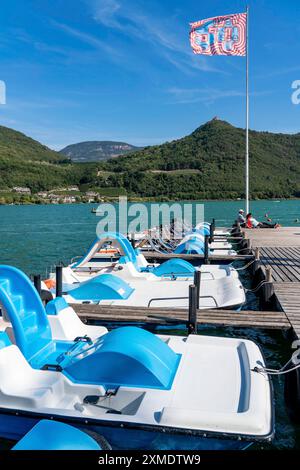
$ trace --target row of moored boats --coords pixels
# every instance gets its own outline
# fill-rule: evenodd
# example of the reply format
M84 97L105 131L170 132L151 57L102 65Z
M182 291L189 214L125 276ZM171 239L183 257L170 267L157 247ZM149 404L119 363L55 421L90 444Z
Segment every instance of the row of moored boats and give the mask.
M41 286L47 302L43 302L38 292L28 277L15 267L0 265L0 299L2 315L0 319L0 436L20 441L19 447L33 443L31 448L47 448L42 436L49 435L48 446L59 447L58 436L62 435L62 448L104 446L98 441L93 444L91 432L114 448L134 447L159 448L166 446L174 449L241 448L250 442L271 440L274 432L273 407L270 381L267 375L256 370L264 367L264 359L259 348L254 342L244 339L190 335L186 337L164 334L156 335L137 327L129 326L108 330L103 326L83 324L70 304L77 303L145 307L187 308L189 287L197 269L201 272L199 299L200 308L239 308L245 303L245 293L237 271L230 265L209 264L196 267L180 258L173 258L161 264L148 264L142 250L134 248L127 238L118 233L105 233L97 238L86 254L62 269L62 295L57 296L56 281L54 273ZM210 227L203 225L186 234L172 249L176 254L199 250ZM211 252L234 253L226 232L218 232L209 248ZM80 436L77 428L86 430L85 437ZM28 432L31 437L29 441L23 436ZM168 241L169 250L173 242Z

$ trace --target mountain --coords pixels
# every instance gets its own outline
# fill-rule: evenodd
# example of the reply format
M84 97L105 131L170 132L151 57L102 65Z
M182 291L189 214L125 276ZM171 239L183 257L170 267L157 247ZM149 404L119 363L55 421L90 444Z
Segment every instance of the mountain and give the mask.
M66 155L53 151L21 133L4 127L0 127L0 194L16 185L30 187L33 192L77 185L84 191L89 189L98 190L101 195L115 196L120 193L140 197L150 197L157 200L182 199L235 199L244 197L245 130L234 126L224 121L214 119L199 127L189 135L174 141L133 151L128 154L100 162L74 163ZM252 198L279 198L300 197L300 134L277 134L266 132L250 131L250 189Z
M168 198L175 197L181 199L236 198L243 197L244 191L245 130L233 126L225 121L214 119L201 126L189 135L180 139L160 145L149 147L137 152L108 161L101 166L103 170L111 172L110 176L106 180L106 184L110 186L118 185L125 188L128 192L144 196L151 196L156 197L164 195ZM300 196L300 134L279 134L264 132L250 131L250 184L252 197L263 198ZM100 186L105 183L99 182Z
M140 148L123 142L103 141L88 141L70 145L61 150L60 153L71 159L75 162L91 162L102 161L117 157L140 149Z

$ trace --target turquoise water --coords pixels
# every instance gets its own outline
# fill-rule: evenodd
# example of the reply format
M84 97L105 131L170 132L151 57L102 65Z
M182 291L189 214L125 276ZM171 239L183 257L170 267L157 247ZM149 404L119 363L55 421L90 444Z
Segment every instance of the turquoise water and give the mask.
M40 272L44 274L48 267L60 261L68 262L72 257L82 254L92 242L96 236L96 225L99 220L97 216L91 213L91 205L79 205L20 206L0 206L0 238L1 262L12 264L24 270L29 274ZM300 201L292 201L254 201L251 205L252 212L258 220L262 220L266 213L275 221L287 226L296 225L295 220L300 218ZM204 203L205 220L215 218L218 226L230 226L242 204L238 201L231 201L221 202L212 201Z
M37 206L0 206L0 263L6 263L19 267L28 274L40 273L44 275L47 269L60 261L68 262L72 257L82 254L96 237L97 215L90 213L92 205L63 205ZM199 334L245 337L257 342L261 347L266 357L268 366L274 368L278 368L286 362L291 353L290 345L280 331L265 331L249 329L219 328L211 328L201 327ZM276 437L271 447L280 448L295 448L300 449L300 426L296 426L291 423L285 409L283 394L283 379L273 378L276 407ZM251 204L251 210L257 219L263 219L266 212L275 221L287 226L297 226L296 219L300 218L300 201L256 201ZM242 207L242 203L237 201L231 202L217 202L213 201L204 203L205 219L209 221L215 217L218 226L230 226L235 217L238 209ZM256 308L256 300L253 295L247 299L251 308ZM174 334L185 334L184 330L175 330Z

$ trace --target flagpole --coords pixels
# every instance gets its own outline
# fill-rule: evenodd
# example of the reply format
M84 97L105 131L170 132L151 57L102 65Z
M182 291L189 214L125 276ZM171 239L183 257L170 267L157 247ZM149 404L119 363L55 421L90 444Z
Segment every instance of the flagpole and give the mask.
M246 147L245 168L245 198L246 214L250 213L249 212L249 6L247 6L247 10L246 37Z

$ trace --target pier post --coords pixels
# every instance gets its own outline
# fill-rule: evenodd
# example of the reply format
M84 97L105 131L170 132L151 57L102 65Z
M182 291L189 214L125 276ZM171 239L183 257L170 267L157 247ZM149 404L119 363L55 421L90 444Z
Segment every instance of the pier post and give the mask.
M269 267L265 269L265 279L266 283L263 285L262 290L262 301L263 307L267 307L270 306L271 302L271 297L273 296L274 292L272 277L272 269L273 268Z
M205 235L205 239L204 252L204 264L209 264L209 241L210 237L209 235Z
M62 297L63 290L62 287L62 266L56 266L56 297Z
M34 285L40 297L41 295L41 276L39 273L38 275L34 275Z
M251 254L251 240L247 239L244 239L241 243L239 251L240 251L242 255L247 255Z
M238 222L236 222L236 224L233 228L231 232L231 236L233 237L237 237L241 236L241 230L240 223Z
M200 291L201 275L201 271L197 269L194 274L194 284L196 287L196 305L197 309L199 309L200 301Z
M197 306L196 299L197 289L195 285L190 285L189 288L189 308L188 329L188 334L197 334Z
M255 277L255 275L260 266L260 250L257 246L255 249L255 259L253 264L252 271L253 277Z

